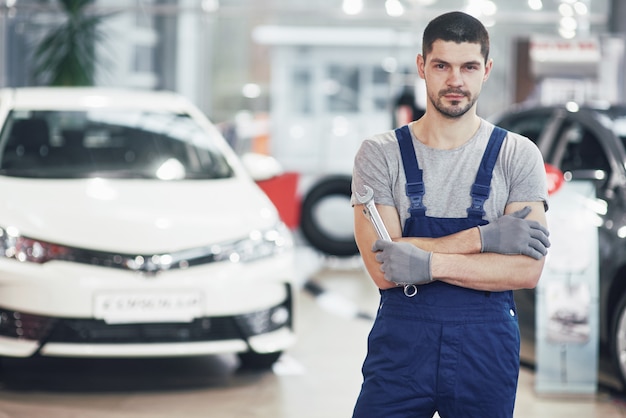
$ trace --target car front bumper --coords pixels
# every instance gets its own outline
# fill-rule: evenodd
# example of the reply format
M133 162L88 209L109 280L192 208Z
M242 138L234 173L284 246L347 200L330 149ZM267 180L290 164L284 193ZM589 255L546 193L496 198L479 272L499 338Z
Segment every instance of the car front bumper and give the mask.
M281 304L261 311L235 316L197 318L190 322L107 324L104 320L45 317L0 309L0 356L19 357L29 357L35 355L62 357L132 357L183 356L253 351L259 353L268 353L281 351L292 345L295 339L292 324L292 301L290 297Z
M0 260L0 357L29 357L34 355L72 357L134 357L183 356L254 351L261 354L282 351L292 345L295 339L293 312L294 298L293 267L291 255L284 255L244 265L215 263L186 270L170 271L152 277L137 273L69 263L51 263L47 265L32 265L11 260ZM184 295L174 300L190 301L190 307L156 307L147 303L172 301L167 295ZM104 307L99 301L104 298L112 306ZM196 295L191 299L185 299L188 295Z

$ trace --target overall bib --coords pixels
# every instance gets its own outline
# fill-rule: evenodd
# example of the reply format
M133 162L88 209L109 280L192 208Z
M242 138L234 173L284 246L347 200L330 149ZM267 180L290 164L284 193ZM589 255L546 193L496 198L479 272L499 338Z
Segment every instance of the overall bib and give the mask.
M375 322L368 338L368 353L362 368L364 380L352 417L359 418L431 418L437 410L441 418L512 418L519 370L519 331L512 291L498 292L476 291L436 281L429 284L418 286L415 295L410 297L399 287L381 291L381 301ZM407 180L406 191L411 201L410 216L405 223L403 236L441 237L480 225L485 225L483 206L489 195L492 173L506 131L496 127L491 135L471 191L472 201L467 218L439 218L426 216L426 209L422 202L425 190L408 125L396 130Z

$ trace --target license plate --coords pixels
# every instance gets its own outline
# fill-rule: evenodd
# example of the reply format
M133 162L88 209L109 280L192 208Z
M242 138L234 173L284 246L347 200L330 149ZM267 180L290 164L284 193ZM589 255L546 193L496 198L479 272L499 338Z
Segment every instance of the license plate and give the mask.
M202 298L200 292L170 292L166 293L128 293L120 294L116 293L96 295L94 303L94 316L98 319L102 319L109 323L134 323L157 322L189 322L202 315Z

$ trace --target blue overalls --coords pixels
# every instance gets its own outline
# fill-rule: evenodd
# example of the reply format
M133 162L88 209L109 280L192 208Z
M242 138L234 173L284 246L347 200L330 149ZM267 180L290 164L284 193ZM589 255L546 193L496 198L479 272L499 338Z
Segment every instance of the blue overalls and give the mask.
M488 292L467 289L437 281L418 287L414 297L407 296L401 287L381 291L381 302L374 325L368 338L368 353L362 368L364 380L354 411L353 418L431 418L437 410L441 418L511 418L513 414L519 367L519 331L512 291ZM405 224L403 236L440 237L485 224L483 206L489 195L492 173L506 131L496 127L490 138L471 191L472 201L467 218L438 218L426 216L426 209L422 201L425 190L408 126L396 130L407 181L406 191L411 201L410 217Z

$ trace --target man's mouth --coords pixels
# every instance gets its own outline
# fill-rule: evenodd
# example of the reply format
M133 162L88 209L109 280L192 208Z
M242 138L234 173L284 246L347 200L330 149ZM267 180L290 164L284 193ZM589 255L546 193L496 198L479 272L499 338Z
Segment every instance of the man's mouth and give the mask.
M449 100L461 100L466 97L466 94L465 94L461 92L448 92L443 94L444 97Z

